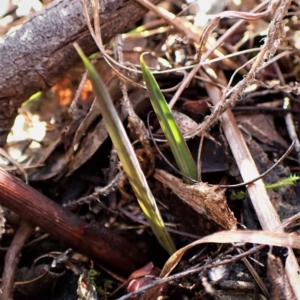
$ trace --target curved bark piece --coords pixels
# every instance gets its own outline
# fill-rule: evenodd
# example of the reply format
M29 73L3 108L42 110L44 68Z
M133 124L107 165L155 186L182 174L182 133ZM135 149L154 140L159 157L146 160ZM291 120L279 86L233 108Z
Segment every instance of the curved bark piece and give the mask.
M56 0L47 6L40 12L34 15L21 26L8 34L0 42L0 146L4 145L9 131L17 114L17 110L21 103L37 91L48 89L54 85L62 73L81 60L72 45L76 41L87 55L93 54L97 48L88 30L83 12L82 0ZM134 0L100 0L100 9L101 31L104 44L117 35L127 31L148 11ZM155 4L162 0L150 0ZM90 6L90 14L92 17L92 10Z

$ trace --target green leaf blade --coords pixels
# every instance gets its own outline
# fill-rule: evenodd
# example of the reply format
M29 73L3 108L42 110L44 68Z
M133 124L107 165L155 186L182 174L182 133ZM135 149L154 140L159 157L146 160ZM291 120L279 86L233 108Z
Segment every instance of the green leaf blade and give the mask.
M157 116L161 127L169 143L170 147L180 171L185 175L195 180L198 179L196 166L194 161L179 128L157 83L154 77L144 62L143 55L141 55L140 62L141 68L146 85L150 100L154 110ZM191 183L190 180L184 179L185 182Z
M108 133L118 154L120 160L140 206L146 217L155 235L160 243L166 250L169 254L173 254L176 250L169 234L166 229L154 198L146 180L132 146L127 135L124 127L112 102L111 98L95 69L78 45L74 45L86 68L92 83L94 92L100 105L102 116L107 128Z

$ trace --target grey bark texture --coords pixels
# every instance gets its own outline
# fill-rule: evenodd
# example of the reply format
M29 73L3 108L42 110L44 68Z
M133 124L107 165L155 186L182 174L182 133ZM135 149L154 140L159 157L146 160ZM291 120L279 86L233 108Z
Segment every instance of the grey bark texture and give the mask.
M0 42L0 146L3 146L17 114L17 110L23 101L27 100L35 92L48 89L55 84L62 72L66 71L80 60L73 46L74 41L78 43L88 56L98 50L92 38L89 33L83 11L82 0L56 0L40 12L34 15L18 28L6 35ZM134 0L100 0L100 17L102 38L104 43L109 42L115 35L128 31L148 11ZM156 5L162 0L149 0Z

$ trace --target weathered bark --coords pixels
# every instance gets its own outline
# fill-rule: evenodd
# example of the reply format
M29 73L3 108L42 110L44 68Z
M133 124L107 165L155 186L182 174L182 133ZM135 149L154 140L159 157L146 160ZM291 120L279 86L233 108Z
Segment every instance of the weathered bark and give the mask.
M78 62L79 58L73 46L75 41L79 44L87 55L92 54L97 48L88 30L82 7L82 0L56 0L50 4L43 10L32 17L21 26L5 36L0 45L0 146L4 145L8 133L16 116L19 105L37 91L48 89L56 83L60 74ZM103 42L106 43L118 34L128 30L148 11L134 0L100 0L100 17ZM149 0L153 3L157 3L162 0Z

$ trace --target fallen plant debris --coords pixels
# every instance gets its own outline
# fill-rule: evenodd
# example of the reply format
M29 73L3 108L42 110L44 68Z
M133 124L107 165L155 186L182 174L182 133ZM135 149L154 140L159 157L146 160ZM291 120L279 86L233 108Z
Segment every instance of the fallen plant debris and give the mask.
M2 281L0 299L87 299L201 299L300 299L299 252L299 189L298 184L300 168L299 115L299 36L300 32L299 1L285 0L217 1L183 0L173 1L153 0L99 1L35 0L25 9L25 1L4 0L6 5L0 8L1 55L0 60L0 146L0 195L1 259ZM95 69L103 85L91 81L91 69ZM80 47L85 56L86 71L76 51ZM99 102L99 94L105 95L106 102ZM141 202L146 194L151 201ZM115 128L106 120L115 121Z
M154 174L154 178L167 187L174 193L182 200L189 205L195 210L202 216L208 219L218 225L223 229L229 230L237 228L237 223L236 219L227 204L225 196L225 191L220 188L216 186L209 186L208 184L201 182L194 185L185 184L183 181L162 170L157 169Z

